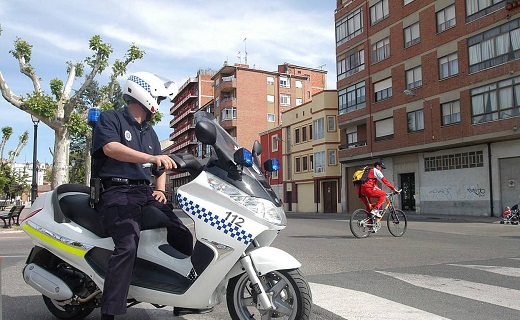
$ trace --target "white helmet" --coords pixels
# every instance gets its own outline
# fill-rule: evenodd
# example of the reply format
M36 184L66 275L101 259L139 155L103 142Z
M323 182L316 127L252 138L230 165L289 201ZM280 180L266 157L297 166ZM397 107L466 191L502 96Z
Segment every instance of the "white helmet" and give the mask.
M125 83L123 90L123 98L126 103L129 103L132 99L138 102L153 114L158 112L160 102L167 98L173 99L178 90L174 82L163 79L156 75L148 72L138 72L129 76Z

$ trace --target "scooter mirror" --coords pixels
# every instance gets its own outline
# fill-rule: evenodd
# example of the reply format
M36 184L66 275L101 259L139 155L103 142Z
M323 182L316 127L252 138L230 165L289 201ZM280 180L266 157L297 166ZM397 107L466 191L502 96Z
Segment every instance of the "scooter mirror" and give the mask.
M196 124L195 130L195 134L197 138L201 143L213 146L216 142L217 136L217 132L216 128L214 124L208 121L201 121Z
M262 147L259 141L257 140L256 139L253 145L252 151L253 155L257 156L261 154L262 152Z

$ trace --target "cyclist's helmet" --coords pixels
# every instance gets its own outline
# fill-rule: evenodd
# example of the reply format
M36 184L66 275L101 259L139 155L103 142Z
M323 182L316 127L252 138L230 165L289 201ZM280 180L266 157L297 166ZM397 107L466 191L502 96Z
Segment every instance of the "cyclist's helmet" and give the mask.
M376 162L375 162L373 166L375 167L377 166L381 166L382 169L386 169L386 168L383 162L378 162L380 161Z
M148 111L153 114L159 111L159 103L166 98L173 99L177 92L177 88L174 82L163 79L156 75L148 72L137 72L130 75L126 81L123 90L123 99L127 104L133 101L137 101Z

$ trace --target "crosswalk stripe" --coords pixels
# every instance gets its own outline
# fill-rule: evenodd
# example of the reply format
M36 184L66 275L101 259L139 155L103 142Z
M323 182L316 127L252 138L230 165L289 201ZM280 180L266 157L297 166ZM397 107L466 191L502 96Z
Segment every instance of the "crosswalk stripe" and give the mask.
M471 265L453 264L449 264L447 265L462 267L470 268L484 271L512 277L520 277L520 268L506 267L497 266L477 265Z
M517 300L510 297L520 297L520 290L506 288L458 279L438 277L423 275L399 273L380 271L376 272L396 278L416 286L467 298L501 306L517 310L520 310L520 305Z
M337 315L350 320L357 319L389 319L412 320L420 319L425 320L448 320L448 319L428 312L367 293L338 287L315 283L309 283L312 291L313 303Z

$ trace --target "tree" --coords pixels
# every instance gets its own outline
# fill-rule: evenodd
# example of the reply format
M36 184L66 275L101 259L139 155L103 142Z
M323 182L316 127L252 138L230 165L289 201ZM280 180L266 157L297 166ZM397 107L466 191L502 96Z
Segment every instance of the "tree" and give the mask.
M9 87L0 71L0 89L4 98L15 107L37 118L53 130L55 134L51 187L53 188L69 181L69 158L70 138L73 133L79 134L83 133L88 135L90 131L86 122L88 110L79 107L78 101L95 77L106 69L109 64L109 57L113 51L111 46L103 42L99 35L95 35L89 41L89 47L93 54L85 59L84 63L79 62L75 63L67 62L67 78L65 83L56 77L50 81L50 94L45 93L41 88L40 79L30 61L32 53L32 45L22 39L18 38L14 41L14 49L9 51L18 62L21 73L28 77L32 82L34 91L23 96L16 95ZM112 66L112 74L108 85L104 86L103 92L107 95L99 100L99 105L106 109L110 103L109 99L112 95L117 82L117 77L124 75L129 64L144 56L144 52L132 44L126 53L123 60L115 60ZM76 79L84 76L84 80L79 89L73 92L72 88ZM91 69L85 74L85 65ZM86 163L90 163L90 155Z
M3 165L4 153L4 149L7 142L11 136L13 132L13 131L12 127L6 126L1 129L2 133L2 139L0 143L0 159L2 162Z

